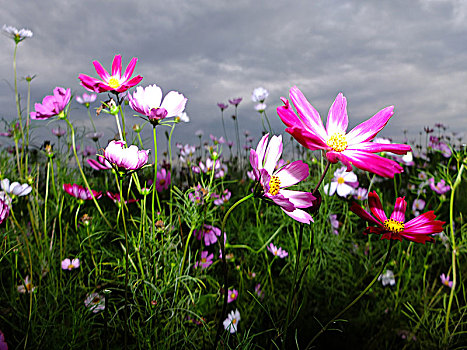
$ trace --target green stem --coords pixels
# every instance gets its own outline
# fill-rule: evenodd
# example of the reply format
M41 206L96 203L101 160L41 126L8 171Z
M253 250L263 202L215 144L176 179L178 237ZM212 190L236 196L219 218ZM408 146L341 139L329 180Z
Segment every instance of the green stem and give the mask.
M159 212L161 212L161 207L156 189L157 175L158 158L157 149L157 134L156 127L154 124L153 129L154 153L154 172L153 176L152 193L152 202L151 200L152 208L152 232L154 236L156 231L155 224L156 220L155 219L155 214L156 210L155 205L155 200L157 197L157 200Z
M67 124L70 128L71 132L72 146L74 155L82 177L84 182L85 182L86 187L91 195L92 199L98 210L101 216L104 220L109 228L112 229L112 226L103 213L92 191L85 175L81 166L78 155L76 151L75 136L74 128L73 126L68 119L69 118L64 118L64 119L67 123Z
M224 296L222 312L219 321L215 340L214 345L214 349L217 349L217 345L221 334L223 325L223 321L225 317L227 307L228 291L228 272L226 260L225 248L224 235L226 222L231 212L239 205L245 201L253 197L255 193L252 193L239 200L227 211L222 222L221 235L219 239L220 244L221 248L224 277Z
M121 215L123 223L125 239L125 285L124 300L125 298L124 307L125 328L124 341L124 348L127 349L128 343L128 312L127 308L128 304L128 263L129 259L128 244L128 236L125 219L124 212L124 204L125 202L123 196L123 179L120 179L120 184L119 188L120 196L120 207Z
M328 329L328 327L332 324L338 319L347 311L366 294L368 290L372 287L379 277L383 272L389 260L390 255L394 240L391 239L388 245L388 250L385 259L381 268L379 272L373 279L367 287L346 307L335 316L323 327L321 329L312 339L308 344L305 349L310 349L315 340Z
M17 86L17 75L16 62L16 58L18 43L16 43L14 51L13 63L14 73L14 81L15 97L15 101L16 103L19 122L20 127L22 144L21 159L21 163L22 165L22 160L24 149L24 132L22 122L22 116L20 104L19 100L19 96ZM19 172L20 177L22 173L20 167L18 170Z

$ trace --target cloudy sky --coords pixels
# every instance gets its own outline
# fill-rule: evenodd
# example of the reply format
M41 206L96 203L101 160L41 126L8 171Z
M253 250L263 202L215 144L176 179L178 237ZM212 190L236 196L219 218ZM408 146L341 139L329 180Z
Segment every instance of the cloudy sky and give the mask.
M414 136L425 126L440 122L459 132L467 132L467 0L315 1L263 1L183 0L161 1L144 0L126 1L107 0L53 1L1 0L0 23L33 30L35 36L20 43L17 56L18 77L37 74L32 83L32 102L39 102L57 86L70 87L75 95L85 92L76 77L82 73L97 77L91 61L98 60L109 70L114 54L122 54L124 68L133 56L139 58L135 73L143 76L142 86L156 83L166 92L177 89L188 98L187 110L192 122L177 127L174 138L183 142L196 142L195 131L202 128L206 135L223 133L218 102L227 102L229 98L244 97L239 109L239 130L250 130L256 140L260 137L261 123L250 96L255 87L262 86L269 90L267 113L277 134L285 129L274 111L280 103L280 96L287 96L290 86L297 85L324 118L337 93L342 92L347 97L350 126L354 126L388 105L395 105L395 114L381 135L400 139L404 129ZM12 40L3 35L0 39L0 100L3 106L0 116L11 121L15 116L12 61L14 45ZM70 118L78 125L90 125L85 109L74 102ZM96 117L96 125L110 138L116 130L113 120L107 116ZM54 123L36 122L40 128L35 131L38 140ZM225 112L228 129L233 131L232 113L234 108L230 107ZM26 97L26 82L19 80L19 92ZM127 116L127 125L131 126L139 118Z

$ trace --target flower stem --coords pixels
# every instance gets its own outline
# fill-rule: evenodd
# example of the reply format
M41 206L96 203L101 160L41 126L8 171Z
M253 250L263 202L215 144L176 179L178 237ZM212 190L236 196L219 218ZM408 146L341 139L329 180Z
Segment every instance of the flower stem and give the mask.
M125 298L124 305L124 313L125 325L124 332L125 330L124 337L124 349L127 349L128 343L128 309L127 311L128 303L128 262L129 258L128 247L128 236L125 219L124 212L124 204L125 202L123 198L123 179L120 179L120 184L119 188L120 196L120 208L123 225L124 229L125 241L125 281L124 300Z
M227 307L228 293L228 272L226 260L225 248L224 235L226 222L231 212L239 205L245 201L253 197L255 193L252 193L237 201L226 213L222 222L221 231L221 236L219 239L221 248L224 277L224 295L223 306L219 321L214 344L214 349L216 349L222 330L223 325L223 321L225 317Z
M330 165L330 163L328 160L325 168L319 180L312 193L314 196L324 179L326 174L329 169Z
M367 287L349 304L341 311L335 316L323 327L321 329L312 339L308 344L305 349L310 349L315 340L328 329L328 327L332 324L338 319L346 312L357 302L363 297L374 284L378 279L383 272L389 260L390 255L394 240L391 239L388 244L388 250L384 261L380 270Z

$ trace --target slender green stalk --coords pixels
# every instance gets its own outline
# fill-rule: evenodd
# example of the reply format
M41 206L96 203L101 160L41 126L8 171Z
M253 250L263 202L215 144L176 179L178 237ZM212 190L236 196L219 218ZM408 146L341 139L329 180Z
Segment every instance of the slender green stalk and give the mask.
M223 129L226 140L227 143L229 141L228 138L225 127L224 116L223 109L221 109L221 116Z
M154 124L153 129L154 153L154 171L153 175L152 194L152 198L151 202L152 206L152 232L154 236L156 231L155 222L156 222L155 217L156 208L155 207L155 200L157 197L157 200L159 211L161 211L161 207L156 189L157 175L158 158L157 149L157 134L156 127Z
M81 166L80 161L78 155L76 151L75 136L74 128L73 126L68 119L69 118L64 118L71 131L71 136L73 152L79 169L84 182L85 182L86 187L91 195L92 199L98 210L101 216L104 220L106 223L108 227L112 229L112 225L110 223L104 215L92 191L85 175Z
M168 153L170 168L170 173L172 176L172 154L171 141L175 125L176 124L172 124L171 129L168 140ZM169 206L170 224L172 227L173 213L173 191L172 193L173 184L171 180L169 186L170 197Z
M264 111L261 113L265 115L264 116L267 122L270 134L272 135L274 134L274 130L273 130L269 121L269 119L266 114L266 111Z
M388 250L385 259L381 268L377 275L373 279L367 287L349 304L341 311L335 316L323 327L321 329L312 339L308 344L305 349L310 349L315 340L328 329L328 327L336 321L356 303L363 297L374 284L378 280L379 276L383 273L386 266L389 260L390 255L394 240L391 239L388 243Z
M22 160L24 149L24 132L22 122L22 116L17 85L17 77L16 60L16 56L17 52L18 42L16 42L14 52L13 62L14 76L15 101L16 102L18 117L21 135L22 144L21 159L20 164L22 164ZM21 176L22 172L21 166L20 168L18 168L19 175ZM17 151L18 153L18 149L17 147Z
M25 157L24 174L25 178L27 178L28 172L28 157L29 141L30 115L30 93L31 79L27 79L28 88L27 89L27 105L26 126L26 132L25 137L26 141L25 152L26 150Z
M452 252L452 270L453 276L452 285L450 293L449 300L446 312L445 330L444 339L446 343L449 331L449 322L450 312L452 307L452 303L456 286L457 286L457 273L456 264L457 248L455 239L454 224L454 202L455 192L459 184L461 183L462 175L464 168L464 164L462 164L457 175L457 177L454 183L451 187L451 191L449 211L450 223L451 242Z
M91 105L87 104L86 105L88 116L91 122L94 132L96 132L96 128L94 123L93 120L93 119L90 112L90 106Z
M124 213L124 207L123 186L123 179L120 179L120 184L119 188L120 196L120 206L119 206L121 214L124 229L125 239L125 286L124 297L125 301L124 306L125 331L124 338L124 348L127 349L128 347L128 312L127 308L128 304L128 266L129 256L128 239L128 235L127 231L125 218Z
M284 337L282 345L282 349L286 349L287 332L289 324L291 307L295 294L295 286L297 281L298 269L299 268L303 236L303 230L304 224L300 224L300 229L297 248L296 261L294 270L293 281L290 291L287 303L286 320L284 332Z
M219 319L217 331L215 340L214 345L214 349L217 349L217 345L221 334L223 325L223 321L225 317L227 307L228 293L228 272L226 260L225 248L224 235L226 222L231 212L239 205L245 201L253 197L255 193L252 193L237 201L226 213L222 222L221 235L219 239L220 244L221 248L224 277L224 295L223 306L221 314Z

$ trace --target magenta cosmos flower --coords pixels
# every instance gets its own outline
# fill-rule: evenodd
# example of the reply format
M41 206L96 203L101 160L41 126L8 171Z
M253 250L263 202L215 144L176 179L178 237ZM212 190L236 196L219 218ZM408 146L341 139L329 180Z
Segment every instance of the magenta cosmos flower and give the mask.
M67 105L70 101L71 97L71 89L65 89L61 87L56 87L53 91L53 95L49 95L44 97L42 104L35 103L35 111L30 112L31 119L40 120L47 119L52 117L56 115L62 115Z
M108 145L104 151L104 158L110 163L114 165L120 169L131 170L135 170L139 169L147 163L148 159L149 150L139 150L137 146L133 145L127 148L125 146L126 143L123 141L118 141L112 140Z
M309 166L301 161L295 161L276 170L275 168L283 151L282 136L273 136L268 144L269 133L260 140L256 150L250 149L250 162L253 168L253 174L257 182L258 180L263 189L263 197L271 200L280 207L287 215L300 222L309 224L313 220L310 214L301 209L313 206L313 202L316 198L310 192L306 192L286 190L287 187L294 185L308 177L309 171Z
M370 226L365 230L364 234L373 233L382 234L381 239L396 239L402 241L403 238L417 243L434 242L434 238L429 235L439 233L443 231L442 225L446 222L435 220L436 216L432 210L420 215L405 223L405 215L407 204L403 196L396 199L394 210L389 219L387 217L383 209L379 196L373 190L368 197L368 204L372 213L375 217L366 211L358 204L352 203L350 210L366 221L377 225L376 227Z
M277 247L272 243L269 244L267 248L269 252L271 252L273 255L283 259L284 258L288 256L288 252L281 248L282 247Z
M133 95L129 94L129 103L131 108L137 112L148 117L149 121L157 123L159 121L165 118L174 117L181 115L185 108L187 100L183 95L175 91L171 91L162 99L163 94L161 88L154 84L146 87L147 88L139 87L137 88Z
M391 152L401 155L411 150L410 146L402 144L386 144L370 142L385 126L393 114L393 106L387 107L376 113L373 117L357 126L347 133L348 117L346 108L347 102L343 94L339 93L329 111L325 129L320 116L297 87L291 87L290 92L290 98L297 111L297 116L286 99L281 98L285 105L277 108L278 115L287 126L286 131L292 135L300 144L311 150L325 150L327 159L332 163L340 161L347 166L348 171L352 170L352 166L371 172L384 177L394 177L394 173L400 173L404 169L396 162L373 153L381 152Z
M0 224L8 217L10 208L9 209L8 201L1 198L0 199Z
M210 255L208 251L203 251L201 252L200 261L195 262L194 267L196 268L199 266L204 269L205 268L209 267L213 262L213 256L215 256L211 253Z
M167 169L163 168L161 170L157 172L156 190L161 193L163 190L167 190L171 182L171 172L166 170Z
M113 60L112 66L111 75L106 71L98 61L93 61L97 73L102 80L96 79L84 74L80 74L79 77L82 86L89 90L97 93L106 92L110 92L121 93L138 84L143 78L139 75L131 79L130 79L132 75L138 59L134 57L131 60L126 69L124 74L122 75L122 70L121 55L116 55Z
M96 199L98 199L102 196L102 192L98 192L94 190L90 190L92 191L92 196L88 189L76 184L63 184L63 188L65 192L74 197L81 200L92 200L93 195Z

